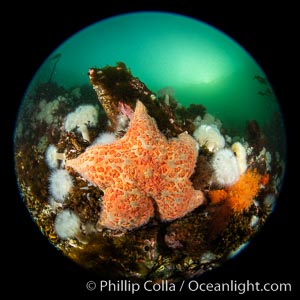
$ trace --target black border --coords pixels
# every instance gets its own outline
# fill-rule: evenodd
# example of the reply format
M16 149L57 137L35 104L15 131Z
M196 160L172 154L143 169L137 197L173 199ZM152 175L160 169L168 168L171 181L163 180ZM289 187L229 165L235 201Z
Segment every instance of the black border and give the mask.
M194 17L210 24L228 34L250 52L266 73L274 88L280 102L287 129L288 150L293 147L289 144L291 115L289 109L290 101L292 97L290 77L292 73L293 63L289 62L292 45L293 9L275 5L264 7L260 4L247 3L237 6L228 4L222 7L214 1L209 9L201 2L196 6L188 1L165 1L159 4L142 1L138 3L130 1L111 1L103 5L90 3L70 4L62 9L61 4L47 3L7 8L8 19L3 26L5 42L3 60L5 67L5 88L3 94L6 98L1 123L8 148L8 157L12 157L13 135L14 123L20 102L29 83L37 69L47 56L69 36L100 19L122 13L143 10L152 10L174 12ZM4 282L4 288L12 294L21 290L23 295L51 295L70 296L74 295L91 296L86 290L84 285L87 280L100 280L80 268L60 254L41 234L30 218L18 194L12 160L4 159L5 178L4 195L3 200L4 204L4 248L7 252L4 273L8 280ZM295 220L294 216L295 212L290 189L292 185L288 154L288 163L285 181L277 208L263 230L244 252L235 259L228 262L222 268L217 269L200 279L206 281L254 279L263 282L273 281L293 282L293 289L296 290L296 281L292 271L297 259L294 240L297 239ZM101 297L101 293L94 293L93 296ZM193 293L194 296L202 296L197 293Z

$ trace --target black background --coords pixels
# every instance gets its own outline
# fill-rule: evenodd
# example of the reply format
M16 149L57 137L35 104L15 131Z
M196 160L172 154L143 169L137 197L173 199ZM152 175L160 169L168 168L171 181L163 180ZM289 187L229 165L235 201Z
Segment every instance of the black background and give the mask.
M297 247L295 243L299 235L296 228L296 210L293 205L300 200L291 193L292 177L290 167L291 156L292 114L290 109L296 99L292 91L298 84L292 84L296 60L293 56L295 41L292 31L296 23L293 15L295 8L288 5L280 5L263 6L254 2L248 3L244 2L239 5L219 4L212 1L208 7L207 3L199 1L196 6L188 1L165 1L159 4L153 2L109 1L96 4L85 2L78 4L72 3L62 7L62 3L44 2L37 5L27 5L12 4L2 11L7 20L2 19L2 73L4 78L1 88L2 92L1 101L3 108L1 112L2 139L1 148L8 151L7 155L1 150L4 166L2 179L3 184L1 230L2 234L1 249L5 252L2 256L2 272L7 279L2 282L2 289L12 294L20 292L25 296L36 295L42 297L46 295L57 296L104 296L98 292L86 292L85 283L89 280L99 281L99 277L85 271L60 254L41 233L30 217L18 194L12 159L13 149L13 132L15 119L20 102L29 83L38 68L52 51L74 33L103 18L121 13L143 10L153 10L175 12L200 19L221 30L233 38L253 56L266 73L280 101L287 129L288 149L287 169L284 186L276 209L261 232L239 256L204 276L199 281L214 282L232 280L247 280L266 282L292 282L294 293L296 289L296 277L294 273L298 266ZM194 292L188 296L206 297L211 295ZM166 293L165 297L172 296ZM285 297L290 294L281 294Z

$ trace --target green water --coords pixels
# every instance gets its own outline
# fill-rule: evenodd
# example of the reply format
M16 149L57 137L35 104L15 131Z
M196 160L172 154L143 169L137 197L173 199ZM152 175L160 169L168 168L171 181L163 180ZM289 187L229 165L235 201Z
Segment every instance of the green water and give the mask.
M70 38L53 52L40 69L35 78L39 82L47 81L53 67L52 56L60 52L61 56L53 75L53 80L66 88L90 82L86 73L90 67L102 67L106 65L114 65L119 61L125 62L134 75L138 77L154 92L164 87L171 86L176 92L175 97L181 104L200 103L206 107L208 112L220 118L224 126L239 129L244 128L246 120L257 120L259 124L264 125L279 108L275 96L271 95L266 96L258 93L270 87L253 78L256 74L266 79L266 76L252 57L238 44L222 32L200 21L179 15L153 12L145 12L123 15L104 20L82 30Z

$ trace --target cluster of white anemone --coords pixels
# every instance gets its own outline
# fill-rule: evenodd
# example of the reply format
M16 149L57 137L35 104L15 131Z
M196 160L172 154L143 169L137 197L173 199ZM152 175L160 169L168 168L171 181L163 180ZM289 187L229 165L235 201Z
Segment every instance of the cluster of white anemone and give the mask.
M65 153L58 152L58 149L53 145L49 145L45 153L45 161L51 171L49 178L49 186L48 186L50 195L49 204L55 209L62 206L68 197L74 186L73 179L67 171L63 169L65 160ZM77 109L66 116L64 124L64 129L67 131L75 130L81 134L84 139L90 142L90 134L89 136L88 126L96 126L98 119L98 111L93 105L81 105ZM54 224L54 228L58 236L62 239L72 238L80 236L80 226L81 224L80 219L76 213L68 209L65 209L57 214ZM99 143L106 143L114 141L115 137L109 134L103 135L94 142Z
M211 164L213 169L213 181L217 184L223 187L232 185L237 182L241 175L246 171L247 167L247 162L246 151L244 147L241 143L237 142L232 145L230 149L228 148L218 150L213 156Z
M73 179L68 172L64 169L59 169L59 160L63 161L65 157L63 153L58 153L56 147L52 145L49 145L46 151L46 162L49 167L51 171L49 178L49 184L48 188L50 193L49 202L50 206L55 210L59 207L62 207L69 194L73 188ZM71 238L75 237L74 232L78 233L80 228L80 220L78 216L74 213L68 210L64 210L56 216L54 228L58 236L62 239Z
M90 137L88 129L88 126L94 126L97 124L98 118L98 110L92 105L80 105L75 111L68 114L66 118L64 126L66 131L71 131L75 129L82 134L83 139L84 139L90 142Z
M194 137L198 142L201 147L206 147L209 151L214 152L218 151L220 149L224 148L225 144L225 140L223 136L221 134L217 126L215 125L209 125L203 124L205 125L201 125L194 131L193 135Z
M193 135L201 147L204 147L208 150L213 153L211 164L213 172L212 182L222 187L229 186L237 182L240 177L247 169L247 155L245 147L240 142L236 142L229 148L225 148L226 144L225 139L219 130L220 126L220 122L212 116L207 114L206 118L200 119L196 118L194 123L198 126L194 132Z
M61 211L56 217L54 224L54 228L58 236L62 239L74 238L75 237L79 234L80 230L80 225L81 223L79 217L72 211L68 209L64 209L66 210Z

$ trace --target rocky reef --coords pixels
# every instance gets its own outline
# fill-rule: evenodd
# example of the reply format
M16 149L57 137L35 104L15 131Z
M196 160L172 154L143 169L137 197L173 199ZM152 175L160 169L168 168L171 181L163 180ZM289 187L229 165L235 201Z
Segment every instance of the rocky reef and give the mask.
M138 78L133 76L124 63L120 62L115 65L88 70L91 86L78 86L66 89L52 81L34 86L27 94L17 122L15 137L15 162L20 190L30 213L42 231L57 248L80 265L107 278L129 278L136 280L148 278L158 281L165 279L176 281L185 278L192 278L220 265L237 249L255 235L263 225L272 210L280 189L285 166L283 158L254 120L245 124L245 136L233 137L231 132L222 126L222 121L207 113L204 105L194 104L186 108L178 103L171 88L165 88L156 93L152 91Z

